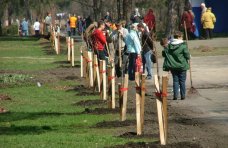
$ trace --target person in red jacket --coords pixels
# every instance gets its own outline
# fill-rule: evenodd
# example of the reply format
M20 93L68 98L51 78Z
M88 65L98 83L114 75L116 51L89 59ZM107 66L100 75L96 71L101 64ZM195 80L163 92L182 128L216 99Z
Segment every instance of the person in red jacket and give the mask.
M194 14L187 8L185 8L185 10L183 14L182 15L181 22L181 26L184 30L184 23L185 21L187 31L188 39L195 39L195 35L194 34L195 30L194 21Z
M92 34L94 49L94 51L97 55L99 60L106 60L105 54L106 55L105 49L106 41L105 33L103 32L105 28L105 24L104 21L100 20L98 23L98 28L94 30L94 32Z
M151 32L152 29L155 33L156 29L155 31L156 27L155 29L156 24L155 19L155 15L153 14L153 10L151 9L150 8L147 14L146 14L143 21L144 21L144 22L148 27Z

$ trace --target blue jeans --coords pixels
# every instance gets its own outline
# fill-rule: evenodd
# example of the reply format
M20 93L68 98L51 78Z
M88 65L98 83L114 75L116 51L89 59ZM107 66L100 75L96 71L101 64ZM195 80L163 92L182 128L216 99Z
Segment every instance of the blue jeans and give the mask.
M142 58L143 64L143 73L145 73L145 68L147 71L147 75L148 77L152 77L152 61L151 60L152 52L150 49L149 51L145 53L143 52Z
M186 90L186 85L185 87L186 79L186 71L179 71L171 70L172 75L173 79L173 88L174 96L172 97L177 98L178 98L179 92L179 88L180 90L180 92L181 98L185 98Z
M128 68L129 80L135 80L135 75L136 65L137 53L130 53L129 56L129 63Z

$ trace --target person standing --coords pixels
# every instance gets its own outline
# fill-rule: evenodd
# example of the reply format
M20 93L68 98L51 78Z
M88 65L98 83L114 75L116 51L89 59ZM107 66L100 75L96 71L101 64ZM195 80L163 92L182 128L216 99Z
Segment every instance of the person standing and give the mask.
M151 10L150 8L147 14L146 14L143 21L144 21L144 22L148 27L150 31L152 31L150 30L156 31L155 25L156 26L155 20L155 16L154 16L152 8Z
M130 28L130 32L128 33L126 37L125 42L127 46L127 50L129 54L129 63L128 68L129 80L135 80L136 63L136 59L139 57L141 57L141 47L139 38L137 32L137 23L133 23L135 24L132 24Z
M174 92L173 96L173 100L177 100L177 99L179 95L179 87L180 89L181 100L184 100L186 95L186 73L189 68L189 64L188 61L190 58L190 54L187 48L187 46L185 42L183 40L183 36L182 32L178 32L180 31L174 33L174 40L173 38L167 46L165 42L163 46L164 48L164 50L162 52L162 56L164 57L163 70L166 71L171 71L173 79L173 92Z
M51 13L48 12L46 17L45 20L45 25L47 37L48 40L50 37L51 32L51 28L52 20Z
M28 30L28 20L27 22L25 18L24 18L21 24L22 28L22 35L24 36L28 36L29 35Z
M153 52L153 41L151 40L150 33L146 30L144 25L141 23L139 24L138 25L138 29L142 34L141 33L142 47L142 53L143 69L143 73L145 73L145 68L147 72L147 77L145 78L150 79L152 79L152 63L151 59Z
M107 41L106 42L106 38L103 32L105 28L105 24L104 21L100 20L98 23L98 28L94 30L94 32L92 34L94 49L95 54L97 54L99 60L106 60L106 62L107 62L105 50L105 46Z
M203 26L204 31L206 35L206 39L210 38L211 40L212 38L212 32L214 28L214 25L216 21L216 19L215 15L211 12L211 8L208 8L204 14L203 14L201 18L201 22Z
M134 25L134 23L140 23L141 21L141 16L139 12L139 10L140 9L136 8L135 9L132 13L130 19Z
M195 30L194 21L194 17L190 10L186 7L185 10L182 15L181 20L181 26L184 30L185 29L185 25L186 25L187 35L188 35L188 39L195 39L195 35L194 34Z
M33 27L35 31L35 36L38 37L39 37L40 33L40 23L37 18L36 21L33 26Z
M126 50L125 39L128 33L128 30L122 26L122 22L119 22L115 24L115 25L117 29L112 32L111 37L114 45L114 49L116 49L114 54L115 56L114 60L115 62L115 69L117 77L121 77L123 74L127 73L127 66L128 53L126 53ZM122 70L121 68L122 66ZM119 53L120 52L122 53ZM121 59L123 60L120 60Z
M109 12L107 12L105 18L104 16L104 20L107 20L108 22L112 22L112 17L111 17Z
M75 14L69 18L70 22L70 26L72 35L75 36L76 34L76 33L77 19Z

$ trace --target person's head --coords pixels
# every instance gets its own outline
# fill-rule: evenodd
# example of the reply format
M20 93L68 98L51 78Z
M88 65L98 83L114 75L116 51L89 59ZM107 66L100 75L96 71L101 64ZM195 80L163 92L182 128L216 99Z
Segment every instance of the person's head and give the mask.
M109 16L111 14L108 12L106 12L106 15Z
M106 29L105 28L105 24L103 20L99 20L101 21L98 21L98 28L102 30Z
M130 29L133 30L137 31L138 27L137 28L138 23L133 23L132 25L131 23Z
M36 18L36 22L38 22L38 18Z
M51 13L49 12L47 12L47 16L51 16Z
M164 47L167 47L168 46L168 42L169 42L167 38L162 38L160 41L160 45Z
M148 12L151 13L153 13L153 10L150 8Z
M200 7L201 5L201 9L204 9L206 7L205 3L201 3Z
M213 8L209 7L208 6L207 11L211 12L213 10L211 9Z
M174 35L174 39L183 39L183 33L179 31L175 31Z
M138 12L139 11L138 8L135 8L135 12Z
M118 22L114 25L116 25L118 31L119 30L122 28L122 23L121 22Z
M143 23L139 23L137 26L139 31L142 32L144 32L145 31L145 27Z

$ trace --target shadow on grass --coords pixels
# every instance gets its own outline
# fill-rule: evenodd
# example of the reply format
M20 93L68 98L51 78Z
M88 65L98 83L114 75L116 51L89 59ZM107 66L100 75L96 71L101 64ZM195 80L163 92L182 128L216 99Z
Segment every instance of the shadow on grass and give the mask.
M44 49L42 50L45 54L50 55L56 55L55 51L50 49L53 47L49 46L44 46L46 47L41 47Z
M0 127L0 135L20 135L35 134L40 134L51 130L53 129L49 126L18 126L12 125L9 127Z
M37 41L41 38L33 37L34 36L26 37L12 36L1 36L0 39L0 41Z
M9 112L5 114L0 114L0 122L9 122L22 120L26 119L33 120L38 118L47 117L52 117L66 115L72 116L76 115L80 115L84 113L77 112L69 113L52 112L40 112L34 113L18 112Z

